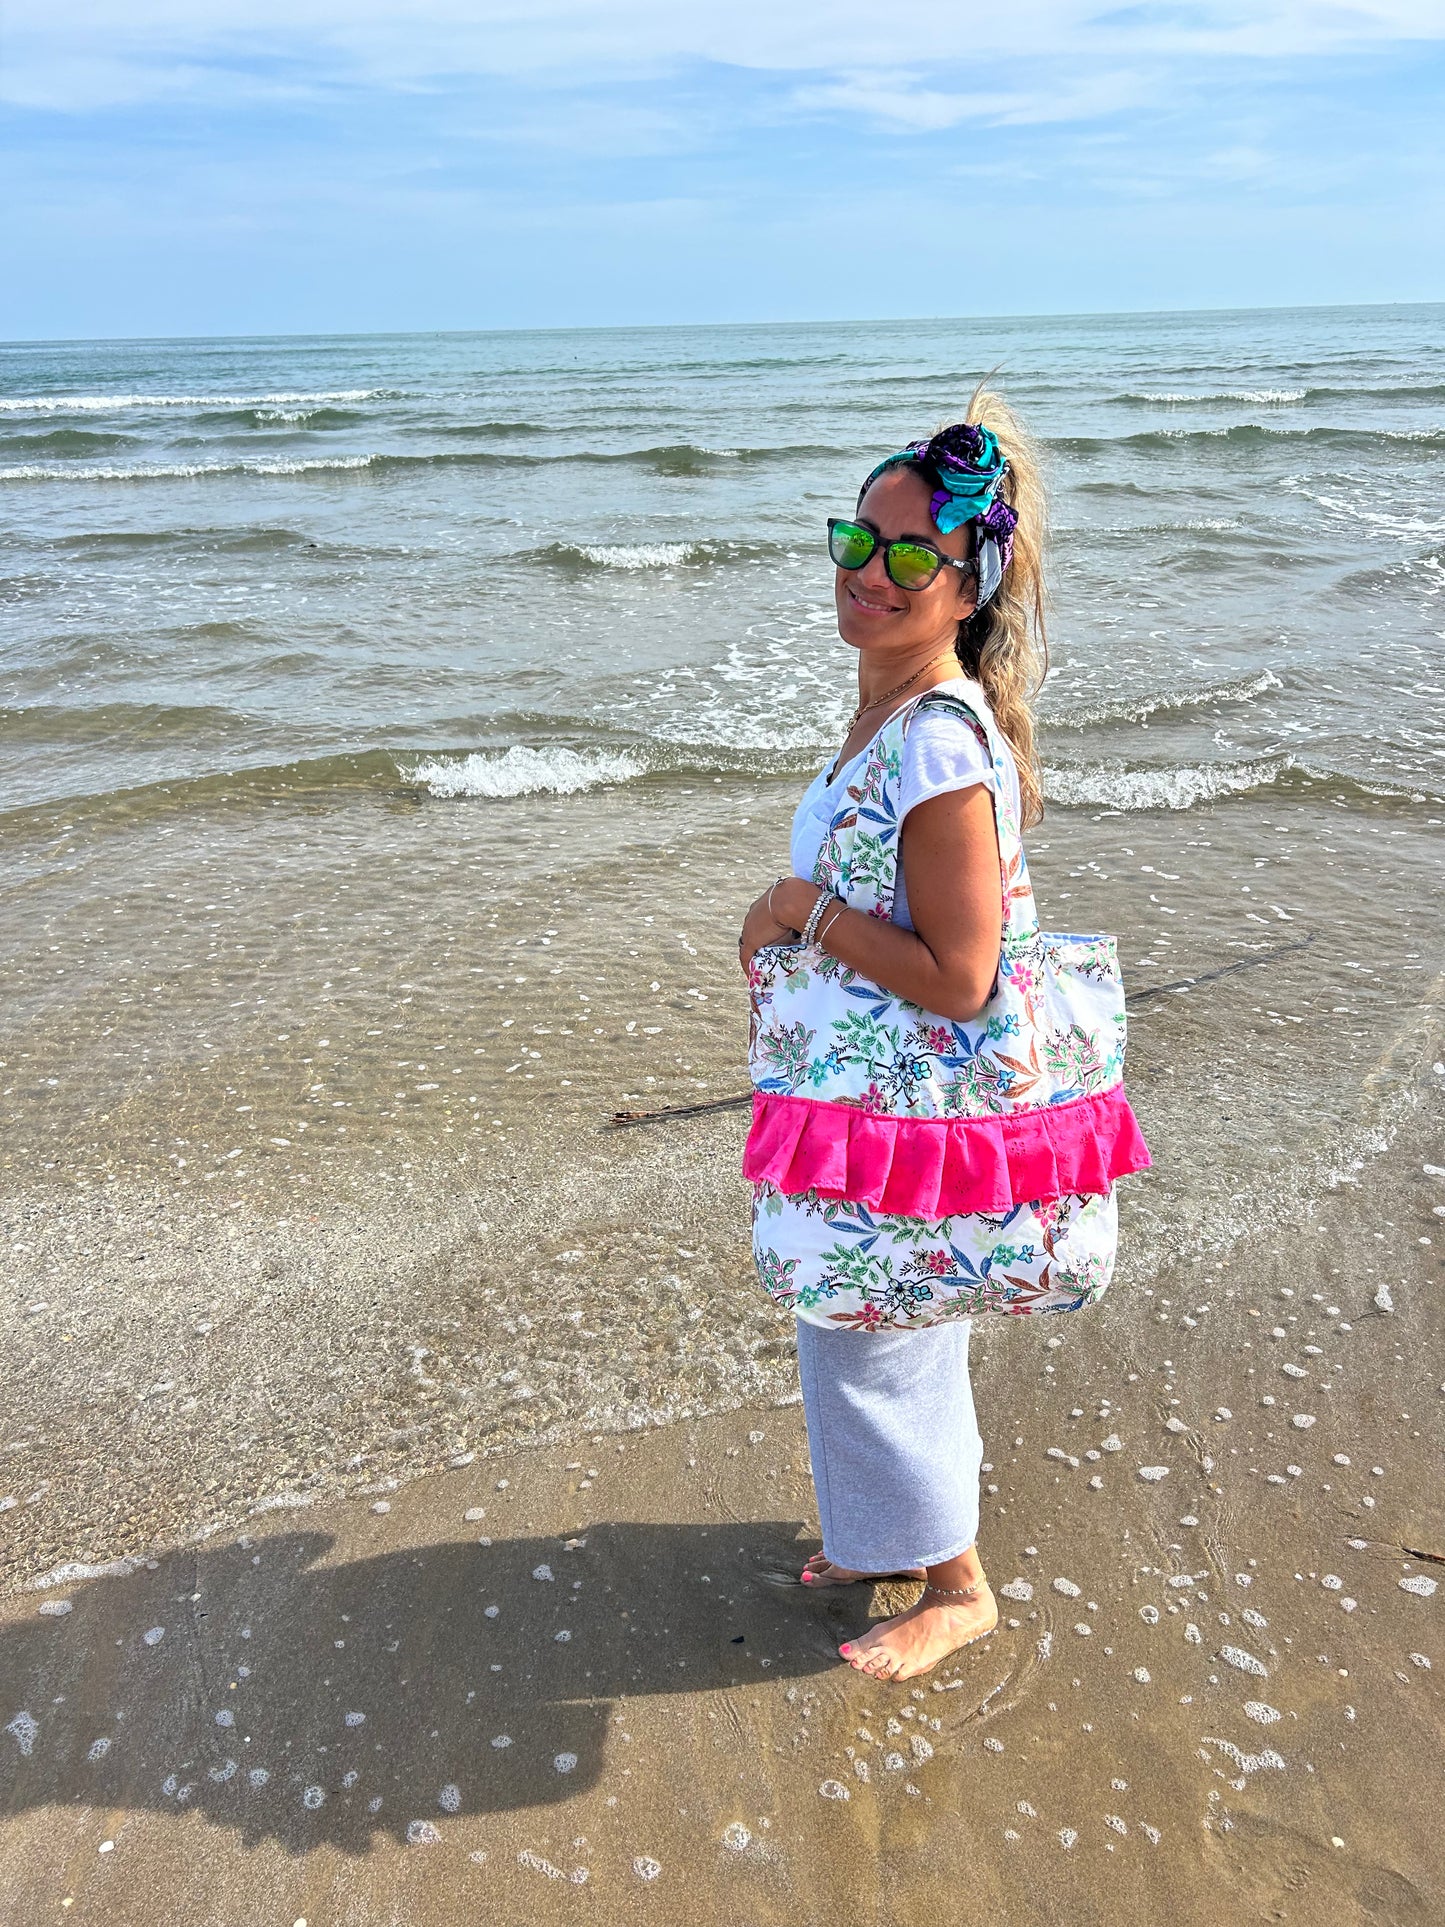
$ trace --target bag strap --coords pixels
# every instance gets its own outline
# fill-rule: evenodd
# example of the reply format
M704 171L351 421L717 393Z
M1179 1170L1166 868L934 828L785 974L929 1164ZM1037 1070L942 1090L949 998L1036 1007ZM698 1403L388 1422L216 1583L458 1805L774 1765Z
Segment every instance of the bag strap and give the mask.
M1036 939L1039 927L1037 911L1022 844L1021 828L1006 773L1011 753L990 711L974 709L965 699L945 690L928 690L902 710L904 738L916 717L926 710L954 713L970 725L986 750L993 766L994 780L991 786L1000 862L1003 948L1020 948Z
M1039 928L1016 815L1005 776L1007 751L990 715L975 710L966 700L945 690L932 689L906 703L884 722L868 747L861 775L849 784L830 822L814 866L813 881L863 912L891 919L896 889L900 830L899 809L904 743L914 718L927 707L957 714L975 731L994 765L993 799L1000 860L1004 949L1017 949L1033 941Z

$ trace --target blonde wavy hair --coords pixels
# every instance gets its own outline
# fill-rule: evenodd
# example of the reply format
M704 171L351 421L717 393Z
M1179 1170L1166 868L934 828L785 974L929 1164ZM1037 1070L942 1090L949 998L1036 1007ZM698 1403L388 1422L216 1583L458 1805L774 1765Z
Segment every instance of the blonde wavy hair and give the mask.
M1013 750L1019 777L1023 827L1032 827L1043 819L1042 774L1036 740L1034 703L1048 669L1044 560L1047 542L1047 500L1036 446L1015 412L984 380L974 391L965 420L991 429L1009 466L998 492L1018 516L1011 560L991 601L961 624L955 650L963 670L981 683L998 724Z

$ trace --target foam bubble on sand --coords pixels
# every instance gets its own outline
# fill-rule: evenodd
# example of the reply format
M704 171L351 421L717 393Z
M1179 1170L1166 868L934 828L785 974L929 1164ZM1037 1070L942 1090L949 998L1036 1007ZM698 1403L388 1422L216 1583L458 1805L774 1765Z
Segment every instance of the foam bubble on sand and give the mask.
M358 1727L365 1722L366 1716L364 1712L356 1711L349 1711L344 1716L344 1723L346 1727L351 1728Z
M1232 1760L1241 1774L1249 1775L1262 1770L1284 1771L1287 1763L1280 1754L1272 1749L1264 1749L1257 1755L1247 1754L1227 1740L1205 1736L1204 1743L1214 1747L1226 1757Z
M254 1788L259 1790L268 1784L270 1777L270 1771L262 1767L248 1769L247 1777L249 1784Z
M525 1848L518 1852L517 1861L519 1865L543 1875L547 1878L560 1881L566 1878L562 1870L533 1850Z
M1244 1649L1236 1646L1226 1644L1219 1649L1219 1657L1227 1664L1239 1671L1261 1678L1268 1678L1267 1669L1257 1658Z
M158 1645L165 1636L166 1628L159 1624L148 1629L142 1636L142 1641L146 1646L151 1647Z
M1247 1717L1259 1724L1269 1724L1278 1723L1282 1718L1281 1712L1267 1703L1255 1699L1244 1702L1243 1711Z
M662 1871L661 1864L651 1856L640 1855L633 1858L632 1866L634 1874L646 1881L652 1881L658 1878Z
M1017 1578L1000 1587L1000 1595L1015 1602L1026 1603L1033 1599L1033 1586L1023 1578Z
M819 1794L826 1799L846 1801L851 1797L849 1789L838 1780L830 1778L820 1783L818 1790Z
M1060 1577L1053 1580L1052 1585L1055 1592L1067 1598L1074 1598L1080 1595L1081 1589L1077 1584L1067 1578Z
M553 1763L555 1771L560 1774L568 1774L574 1771L578 1763L578 1756L571 1752L560 1752L554 1758Z
M38 1724L29 1712L22 1710L14 1716L3 1730L13 1737L23 1757L30 1757L39 1731Z
M511 1736L506 1734L500 1734L493 1737L490 1743L493 1749L502 1750L510 1747L513 1743Z
M1159 1482L1168 1476L1169 1468L1165 1466L1140 1466L1136 1475L1145 1482Z
M440 1842L441 1836L437 1827L429 1820L417 1819L407 1824L406 1839L408 1845L417 1846L436 1844Z
M73 1611L73 1603L68 1599L43 1601L38 1608L38 1614L45 1616L64 1617Z
M75 1561L64 1563L29 1581L27 1590L43 1590L100 1577L127 1577L143 1563L140 1558L121 1558L91 1565Z
M112 1740L108 1737L100 1737L93 1742L87 1753L87 1761L96 1762L103 1758L111 1750Z
M745 1850L750 1843L752 1837L749 1829L740 1822L732 1822L724 1830L721 1837L723 1845L733 1851L738 1852Z
M553 1582L555 1576L549 1564L544 1563L533 1569L531 1577L536 1581L545 1582Z
M541 793L569 795L612 783L626 782L644 773L644 765L630 754L601 751L580 752L560 745L535 749L526 745L513 745L503 752L473 752L461 758L428 757L409 768L397 765L404 780L422 786L431 796L441 799L484 798L501 799Z
M325 1789L317 1784L311 1784L305 1788L302 1797L303 1806L308 1810L313 1811L318 1810L324 1805L326 1797Z
M447 1783L438 1793L438 1805L445 1812L454 1814L460 1811L462 1803L462 1797L459 1787L453 1783Z
M1437 1581L1424 1575L1416 1574L1399 1580L1399 1589L1421 1598L1431 1598L1437 1590Z

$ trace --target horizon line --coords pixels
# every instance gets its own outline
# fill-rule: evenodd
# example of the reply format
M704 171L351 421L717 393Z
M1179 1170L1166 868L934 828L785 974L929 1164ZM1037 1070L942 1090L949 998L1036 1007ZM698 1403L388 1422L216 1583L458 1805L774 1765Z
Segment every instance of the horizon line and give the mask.
M781 329L786 328L920 325L959 322L1049 322L1126 319L1163 319L1196 316L1249 316L1445 308L1445 300L1398 300L1392 301L1311 303L1179 308L1134 308L921 315L775 319L767 320L550 324L452 328L286 330L251 334L228 332L175 335L153 334L0 338L0 352L31 348L156 344L185 345L198 343L467 338L478 336L623 333Z

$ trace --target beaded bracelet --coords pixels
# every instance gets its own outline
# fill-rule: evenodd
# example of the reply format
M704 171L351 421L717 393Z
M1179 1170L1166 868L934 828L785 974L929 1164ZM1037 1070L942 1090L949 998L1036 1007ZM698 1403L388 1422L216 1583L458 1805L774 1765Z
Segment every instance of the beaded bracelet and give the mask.
M827 907L839 900L830 892L821 891L801 932L801 940L804 947L814 943L819 923Z

